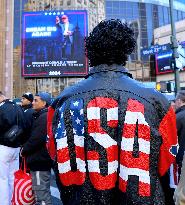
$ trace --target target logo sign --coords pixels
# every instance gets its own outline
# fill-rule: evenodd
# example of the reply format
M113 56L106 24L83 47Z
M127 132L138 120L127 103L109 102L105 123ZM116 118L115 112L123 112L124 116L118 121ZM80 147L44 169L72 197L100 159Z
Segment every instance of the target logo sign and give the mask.
M12 205L33 205L35 202L33 193L32 188L32 183L31 176L23 171L22 170L18 170L14 175L15 175L14 186L14 191L12 201Z

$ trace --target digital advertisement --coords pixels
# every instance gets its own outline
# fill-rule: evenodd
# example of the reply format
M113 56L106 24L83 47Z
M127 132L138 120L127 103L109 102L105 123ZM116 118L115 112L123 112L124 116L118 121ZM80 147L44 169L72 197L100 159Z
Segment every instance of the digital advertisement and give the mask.
M172 60L172 51L170 47L165 45L169 45L170 44L166 44L162 46L166 46L168 49L155 54L156 64L156 74L162 74L169 73L173 72L171 65L170 67ZM179 56L180 57L176 58L176 67L180 70L184 70L185 68L185 42L180 42L177 51Z
M88 61L85 55L84 51L84 47L85 43L84 39L87 35L88 31L87 18L87 11L83 10L65 10L61 11L50 11L28 12L23 13L22 18L22 77L50 77L73 76L85 76L88 72Z

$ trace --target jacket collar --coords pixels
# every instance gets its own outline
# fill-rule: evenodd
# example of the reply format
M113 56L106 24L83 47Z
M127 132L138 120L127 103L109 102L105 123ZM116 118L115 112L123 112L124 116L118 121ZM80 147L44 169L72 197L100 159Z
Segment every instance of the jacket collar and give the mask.
M11 103L12 105L13 101L9 99L6 99L4 100L0 103L0 106L4 105L6 103Z
M23 109L26 110L30 108L32 108L32 103L30 103L30 104L22 106Z
M185 110L185 105L184 105L180 107L176 110L176 114L184 110Z
M123 73L125 75L130 76L128 77L132 78L132 74L128 73L128 69L127 69L121 65L113 64L109 66L110 65L104 64L102 64L91 68L87 76L85 77L87 78L92 75L96 73L105 72L110 72L110 71Z
M33 114L34 117L38 117L43 113L47 112L48 110L48 108L44 108L38 111L35 111Z

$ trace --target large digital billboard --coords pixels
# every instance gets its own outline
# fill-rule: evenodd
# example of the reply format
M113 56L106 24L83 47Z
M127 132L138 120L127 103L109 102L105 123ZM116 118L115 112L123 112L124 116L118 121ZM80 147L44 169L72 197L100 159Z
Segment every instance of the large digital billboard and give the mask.
M155 54L156 64L156 74L162 74L169 73L173 72L173 71L170 65L172 60L172 51L170 47L168 46L171 44L167 44L162 46L165 46L169 49L167 49L161 52ZM180 70L185 70L185 42L181 42L178 47L177 51L180 57L176 58L176 67Z
M28 12L23 13L22 20L22 77L49 77L72 76L83 76L87 74L88 70L88 61L84 53L84 38L87 34L87 11L83 10L65 10L61 11L50 11Z

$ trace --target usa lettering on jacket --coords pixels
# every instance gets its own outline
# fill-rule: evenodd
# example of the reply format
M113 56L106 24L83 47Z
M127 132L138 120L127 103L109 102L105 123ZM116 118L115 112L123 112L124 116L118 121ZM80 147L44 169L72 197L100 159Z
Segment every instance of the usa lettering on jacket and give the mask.
M118 103L115 99L106 97L95 97L94 99L90 100L84 109L84 104L83 99L72 100L68 106L65 102L59 110L59 121L55 136L57 153L57 160L60 180L64 186L77 185L82 185L85 181L87 172L88 172L90 180L95 189L100 190L108 190L114 188L119 181L119 188L122 192L126 192L129 179L129 176L137 176L138 182L138 194L142 197L149 197L151 193L150 162L150 145L151 129L145 118L144 105L136 99L128 99L124 120L121 125L119 121L119 107ZM166 153L162 151L163 157L174 157L172 151L172 144L169 143L169 146ZM162 173L166 166L170 165L164 163L162 168L158 171ZM168 120L168 116L170 116L171 110L167 114L165 120ZM121 135L120 141L118 135Z

